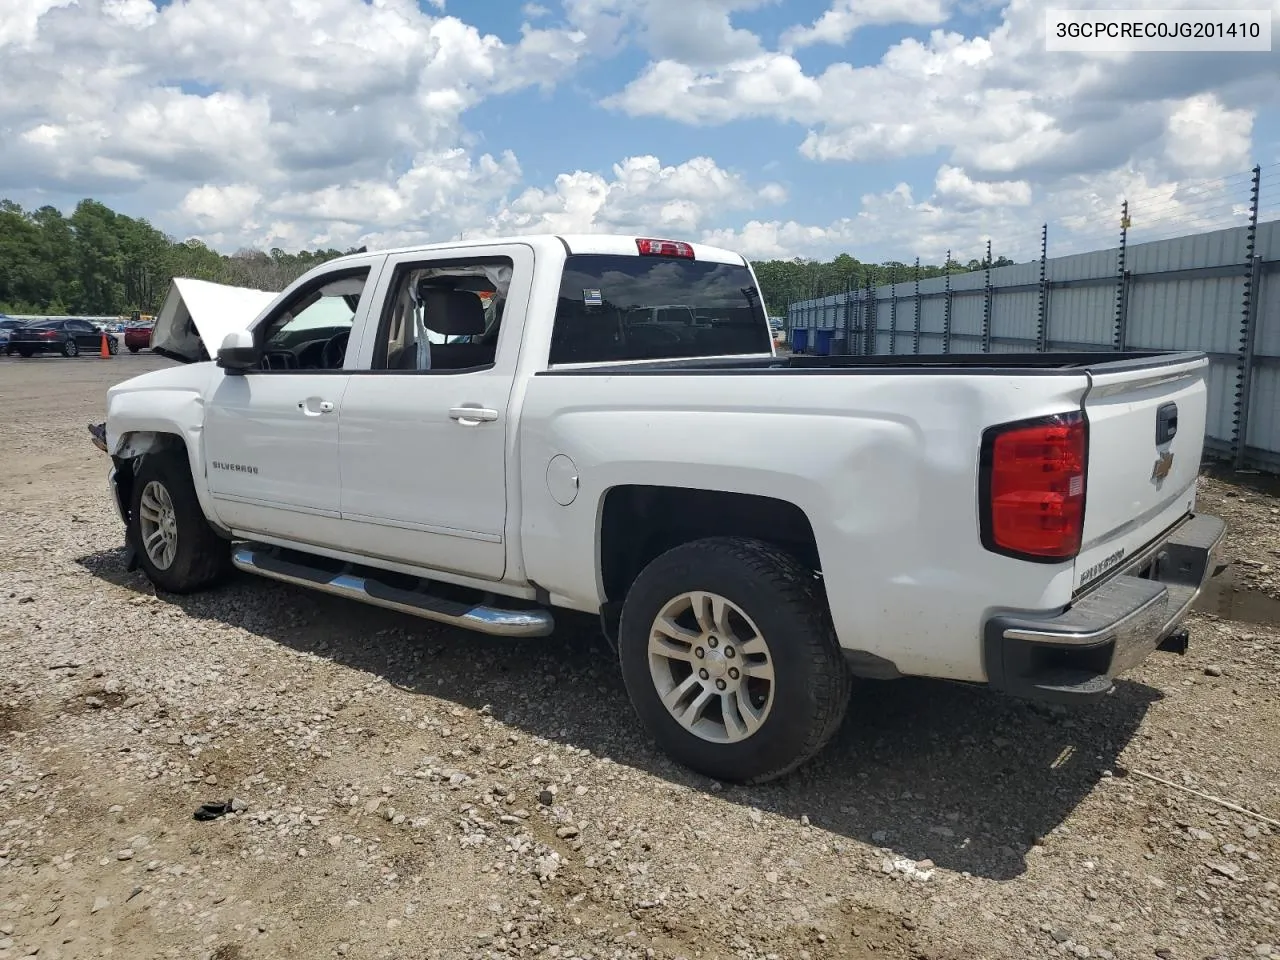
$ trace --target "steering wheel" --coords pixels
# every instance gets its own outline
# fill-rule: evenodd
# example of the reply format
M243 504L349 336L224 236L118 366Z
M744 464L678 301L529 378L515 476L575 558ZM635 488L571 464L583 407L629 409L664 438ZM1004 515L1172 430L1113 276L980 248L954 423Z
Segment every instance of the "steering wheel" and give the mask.
M343 366L345 359L345 352L349 341L350 331L342 331L325 342L322 352L322 369L339 369Z

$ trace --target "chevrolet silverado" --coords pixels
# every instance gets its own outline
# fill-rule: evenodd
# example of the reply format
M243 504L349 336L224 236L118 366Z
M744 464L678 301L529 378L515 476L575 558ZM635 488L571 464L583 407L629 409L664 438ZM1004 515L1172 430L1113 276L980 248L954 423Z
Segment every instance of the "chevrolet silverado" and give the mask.
M1186 648L1180 623L1211 570L1225 525L1194 510L1206 415L1206 356L1186 353L779 357L750 262L729 250L671 240L595 235L474 240L347 256L314 268L242 322L224 315L209 360L147 373L109 389L104 444L112 460L111 486L134 558L157 587L177 594L211 587L236 569L502 637L544 637L553 631L557 609L599 616L641 723L668 754L701 773L731 781L763 781L789 772L819 751L840 724L857 678L931 677L973 683L1025 698L1087 704L1154 650Z

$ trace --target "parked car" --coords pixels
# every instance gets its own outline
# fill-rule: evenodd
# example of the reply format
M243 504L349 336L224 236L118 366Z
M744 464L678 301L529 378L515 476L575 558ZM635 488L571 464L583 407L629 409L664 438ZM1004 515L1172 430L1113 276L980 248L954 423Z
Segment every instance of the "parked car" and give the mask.
M124 344L130 353L136 353L143 349L150 348L153 328L152 324L130 324L125 327L124 334Z
M9 340L11 331L23 325L26 321L8 317L0 318L0 347L6 346Z
M158 588L179 594L209 588L233 568L494 635L541 638L553 630L557 608L597 616L617 650L627 692L645 728L672 757L703 774L730 781L768 781L813 757L839 726L858 677L887 680L912 675L972 683L1028 699L1085 704L1109 693L1116 678L1156 650L1185 651L1181 622L1214 566L1225 524L1194 510L1206 419L1207 357L1199 352L778 358L751 265L740 254L700 244L614 236L544 236L462 242L343 257L310 270L243 327L225 331L214 362L166 368L109 388L105 432L114 496L135 561ZM706 322L628 325L631 310L675 303Z
M67 357L75 357L84 351L99 352L102 339L106 335L110 355L116 355L119 345L119 338L114 334L103 333L89 321L73 318L32 321L11 331L8 343L5 348L8 355L16 353L27 359L37 353L55 352Z

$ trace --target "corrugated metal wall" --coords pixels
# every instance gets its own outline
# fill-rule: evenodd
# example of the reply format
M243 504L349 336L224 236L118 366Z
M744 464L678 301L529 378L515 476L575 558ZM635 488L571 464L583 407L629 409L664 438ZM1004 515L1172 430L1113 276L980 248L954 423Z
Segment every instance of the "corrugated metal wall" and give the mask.
M1040 261L880 287L861 289L789 306L788 330L808 330L808 352L823 348L814 330L830 330L830 352L887 354L1126 350L1198 350L1210 355L1208 447L1216 455L1233 455L1243 442L1245 463L1280 472L1280 221L1258 223L1252 260L1247 253L1248 228L1241 227L1128 246L1124 252L1124 275L1119 274L1119 247L1045 260L1042 290ZM1252 320L1252 343L1245 343L1246 315Z

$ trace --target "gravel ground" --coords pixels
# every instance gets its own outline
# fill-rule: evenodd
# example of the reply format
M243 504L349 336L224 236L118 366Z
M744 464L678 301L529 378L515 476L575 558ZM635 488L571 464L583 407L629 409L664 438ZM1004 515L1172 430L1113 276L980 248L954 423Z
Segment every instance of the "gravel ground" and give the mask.
M1139 770L1280 820L1280 628L1196 614L1188 656L1154 655L1095 710L1043 709L956 685L919 681L860 685L840 736L817 762L782 783L754 789L720 786L669 765L639 733L612 660L586 628L539 641L499 642L249 577L195 598L158 597L140 574L124 571L121 528L104 491L105 458L90 445L84 424L100 418L106 385L166 362L147 356L0 363L0 658L0 957L240 958L634 957L940 960L1073 956L1136 958L1280 957L1280 827L1142 776ZM1276 593L1280 506L1260 477L1204 479L1203 504L1231 522L1229 550L1256 619L1280 617L1258 597ZM192 819L197 806L237 798L237 812L206 823Z

